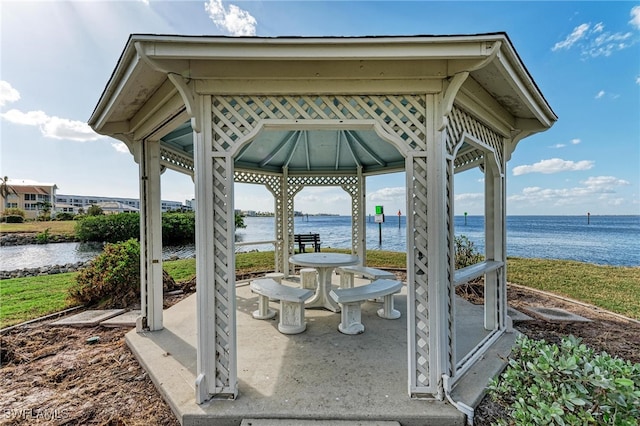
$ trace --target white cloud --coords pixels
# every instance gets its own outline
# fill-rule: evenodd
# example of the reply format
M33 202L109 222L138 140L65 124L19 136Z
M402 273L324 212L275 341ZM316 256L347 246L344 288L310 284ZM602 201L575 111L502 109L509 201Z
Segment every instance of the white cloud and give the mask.
M590 177L581 183L591 190L595 192L615 192L614 189L617 186L623 186L630 185L630 182L625 180L616 178L612 176L598 176L594 177Z
M12 87L10 83L6 82L7 81L0 80L0 106L4 106L9 103L15 102L20 99L20 94L16 89Z
M604 24L600 22L596 24L592 27L590 23L584 23L578 26L562 41L558 42L552 47L552 51L565 50L569 50L575 46L581 50L581 54L586 57L590 57L609 56L615 52L628 48L636 43L638 39L633 39L633 32L617 32L613 33L606 31ZM633 24L635 20L640 12L634 12L636 8L634 8L631 13L634 18L630 22Z
M479 201L484 199L484 194L482 193L465 193L461 194L456 194L453 199L457 202L468 202Z
M12 109L0 115L4 119L15 124L34 126L38 126L43 136L45 137L64 140L70 140L82 142L96 140L102 138L102 136L94 132L89 125L84 122L80 121L71 120L54 116L48 116L44 111L35 111L23 112L16 109Z
M581 143L581 140L579 138L575 138L571 140L571 144L576 145Z
M560 144L557 144L550 147L554 148L558 148L557 149L566 147L566 144L558 143Z
M552 51L563 49L569 49L576 43L583 38L589 29L590 24L582 24L575 28L571 34L567 36L567 38L561 42L556 43L552 49Z
M391 187L380 189L368 195L369 200L373 202L397 202L399 201L404 202L406 195L406 188L402 187Z
M532 165L524 165L513 167L513 175L516 176L531 173L551 174L568 171L575 171L588 170L592 168L595 162L588 160L584 160L576 162L567 160L563 160L559 158L551 158L553 159L543 160Z
M228 8L223 7L222 0L209 0L205 5L205 9L208 13L210 18L218 28L228 32L234 36L254 36L256 33L256 28L257 20L247 11L242 9L235 5L230 4Z
M636 84L639 84L640 86L640 76L636 77Z
M630 185L628 181L616 178L612 176L598 176L589 178L584 181L580 182L583 186L579 186L571 188L561 188L557 189L536 187L530 187L524 188L520 194L515 194L507 198L509 202L520 206L525 205L554 207L565 206L574 206L583 205L588 206L596 204L601 205L618 206L624 203L624 198L612 196L616 193L616 187Z
M125 143L121 142L112 142L111 145L117 152L124 153L130 153L129 149Z
M630 14L633 18L628 22L637 29L640 29L640 6L635 6L631 9Z
M596 94L595 99L599 99L603 97L605 95L605 91L601 90Z

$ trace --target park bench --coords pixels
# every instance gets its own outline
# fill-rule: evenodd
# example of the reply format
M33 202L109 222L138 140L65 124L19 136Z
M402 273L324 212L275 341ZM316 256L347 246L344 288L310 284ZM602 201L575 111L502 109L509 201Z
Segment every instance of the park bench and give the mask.
M315 252L319 252L321 251L320 247L321 243L320 239L320 235L316 233L310 233L306 234L294 234L294 242L298 245L299 253L304 253L306 244L312 244Z
M295 334L300 333L306 330L304 302L314 294L312 290L296 288L280 284L273 279L269 278L264 278L253 280L250 285L251 290L259 295L258 304L258 310L254 311L252 315L255 319L269 319L274 317L276 313L269 308L269 299L275 299L280 301L280 311L278 329L282 334Z
M359 334L364 332L364 326L361 322L361 303L368 299L380 297L384 297L383 307L377 310L377 315L386 319L396 319L401 316L400 312L394 309L393 294L399 292L402 287L402 282L396 280L382 279L378 279L369 284L351 288L331 290L330 295L333 300L341 305L341 322L338 328L343 334Z

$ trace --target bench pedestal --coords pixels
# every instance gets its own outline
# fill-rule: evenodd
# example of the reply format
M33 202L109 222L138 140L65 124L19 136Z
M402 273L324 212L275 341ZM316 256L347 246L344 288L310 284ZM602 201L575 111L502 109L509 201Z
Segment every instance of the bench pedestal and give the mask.
M399 311L394 309L394 301L393 294L391 294L383 297L383 307L377 310L377 315L382 318L387 319L396 319L400 318L401 314Z
M341 322L338 327L339 331L344 334L355 335L363 333L365 328L361 321L361 301L346 303L342 304L341 317Z
M252 313L255 319L269 319L274 317L276 312L269 308L269 299L278 299L280 302L280 311L278 329L282 334L295 334L300 333L306 330L305 314L304 309L304 302L313 295L313 291L290 287L277 283L273 278L265 278L252 281L250 287L252 291L258 294L258 310Z
M280 302L280 312L278 328L279 331L284 334L296 334L304 332L306 329L306 325L304 311L304 302L290 302L282 300Z
M317 270L314 268L302 268L300 270L301 288L305 289L316 290L317 286Z
M259 294L258 297L258 309L252 313L253 318L263 320L272 318L276 315L276 311L269 308L269 297Z

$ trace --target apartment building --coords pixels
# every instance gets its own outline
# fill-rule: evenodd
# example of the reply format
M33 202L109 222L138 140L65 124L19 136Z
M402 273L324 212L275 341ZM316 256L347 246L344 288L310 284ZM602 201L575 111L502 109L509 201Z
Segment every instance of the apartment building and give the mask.
M42 212L49 211L52 216L60 212L66 212L76 214L82 211L86 212L91 205L98 205L106 213L135 212L139 211L140 201L136 198L129 198L57 194L58 185L51 183L41 183L30 180L8 179L5 186L3 182L3 189L0 193L0 215L6 208L17 208L25 211L25 219L36 219ZM162 200L162 211L179 210L192 210L189 206L177 201Z
M7 182L2 184L3 189L0 193L0 211L3 212L8 208L17 208L25 211L25 219L35 219L42 213L46 211L53 212L55 203L57 186L52 183L41 183L30 180L8 179Z

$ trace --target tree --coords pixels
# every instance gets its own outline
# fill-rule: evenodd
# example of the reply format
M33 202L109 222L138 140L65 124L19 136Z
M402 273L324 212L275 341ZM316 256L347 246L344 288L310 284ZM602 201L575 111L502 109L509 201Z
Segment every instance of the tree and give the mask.
M8 178L9 177L5 176L2 178L0 178L0 195L3 197L4 201L4 208L7 209L9 205L8 200L8 195L11 193L16 194L15 190L8 184Z
M246 226L244 223L243 217L239 214L236 213L235 216L235 227L236 229L241 228L246 228Z
M87 215L92 216L99 216L103 214L103 211L101 207L97 205L93 205L93 204L89 206L87 210Z

